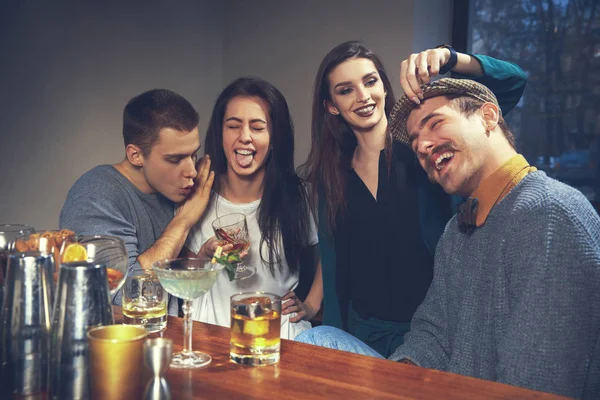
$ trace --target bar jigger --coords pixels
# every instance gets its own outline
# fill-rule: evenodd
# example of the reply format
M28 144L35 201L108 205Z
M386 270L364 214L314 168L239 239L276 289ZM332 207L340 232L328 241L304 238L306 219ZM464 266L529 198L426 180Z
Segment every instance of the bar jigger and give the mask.
M145 390L144 395L144 400L170 400L171 396L168 383L164 377L164 375L171 362L173 341L165 338L155 338L153 339L147 339L144 345L144 361L147 367L149 368L153 375Z

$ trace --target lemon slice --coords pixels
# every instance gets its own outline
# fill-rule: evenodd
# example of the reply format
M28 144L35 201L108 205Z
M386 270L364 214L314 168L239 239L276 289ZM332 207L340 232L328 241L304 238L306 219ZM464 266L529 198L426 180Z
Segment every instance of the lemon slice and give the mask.
M62 262L72 262L87 261L88 255L85 247L78 243L70 243L66 247L62 256Z
M218 263L216 259L221 257L222 253L222 246L218 246L216 250L211 261L212 264Z

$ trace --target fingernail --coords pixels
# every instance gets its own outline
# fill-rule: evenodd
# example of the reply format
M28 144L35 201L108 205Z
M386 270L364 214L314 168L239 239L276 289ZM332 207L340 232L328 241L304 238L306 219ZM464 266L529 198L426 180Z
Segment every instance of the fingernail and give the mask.
M411 100L417 104L420 104L420 101L418 97L416 96L412 97Z
M423 100L424 98L423 94L421 93L419 93L417 94L420 100Z

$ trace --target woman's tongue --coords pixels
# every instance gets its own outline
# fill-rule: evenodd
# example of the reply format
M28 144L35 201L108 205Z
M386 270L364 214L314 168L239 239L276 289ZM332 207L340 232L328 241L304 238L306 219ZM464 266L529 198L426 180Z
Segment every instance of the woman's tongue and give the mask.
M253 160L253 153L247 154L249 155L240 154L236 152L236 161L240 166L244 168L249 167Z

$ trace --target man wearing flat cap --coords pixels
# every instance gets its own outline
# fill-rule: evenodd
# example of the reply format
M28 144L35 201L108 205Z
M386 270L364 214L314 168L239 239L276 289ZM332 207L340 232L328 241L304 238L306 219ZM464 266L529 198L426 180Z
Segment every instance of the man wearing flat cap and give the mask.
M484 86L473 81L446 78L421 87L423 99L418 105L403 95L390 114L390 129L393 136L411 147L431 180L440 184L447 193L467 197L467 201L448 223L436 249L433 281L425 299L413 317L410 331L390 359L432 368L578 398L600 399L600 218L586 198L578 191L547 176L530 165L516 150L513 136L504 121L495 96ZM363 345L328 332L329 346L372 355L377 355Z

